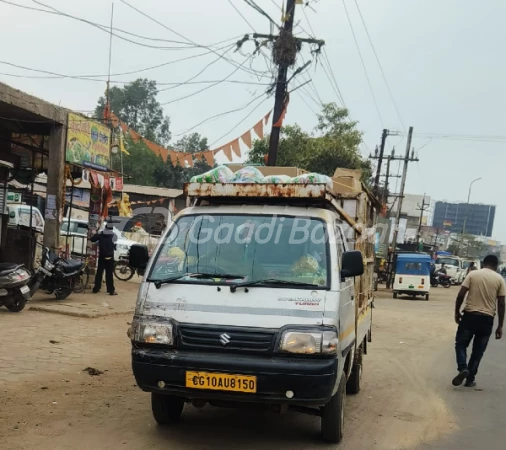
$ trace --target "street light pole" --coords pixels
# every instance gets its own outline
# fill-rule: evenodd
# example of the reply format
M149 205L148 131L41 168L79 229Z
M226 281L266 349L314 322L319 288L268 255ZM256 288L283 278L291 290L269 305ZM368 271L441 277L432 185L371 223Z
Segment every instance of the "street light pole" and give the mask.
M462 229L461 238L459 241L458 250L458 256L460 256L460 250L465 232L466 231L466 227L468 211L470 203L470 199L471 195L472 187L475 182L480 180L483 178L481 177L475 179L470 183L469 188L467 202L466 208L466 212Z

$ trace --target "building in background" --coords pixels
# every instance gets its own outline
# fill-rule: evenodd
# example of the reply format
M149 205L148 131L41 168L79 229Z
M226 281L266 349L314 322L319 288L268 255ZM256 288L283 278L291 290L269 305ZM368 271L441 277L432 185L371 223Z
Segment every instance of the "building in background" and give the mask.
M432 225L434 228L448 231L452 233L462 233L465 224L465 233L470 235L491 237L492 235L495 216L495 205L457 203L455 202L437 201L435 205Z
M432 214L432 205L431 198L427 196L411 194L405 194L404 197L401 210L401 218L399 226L398 240L398 244L406 242L417 242L418 236L418 228L420 224L420 215L422 219L421 225L426 226L430 223L430 219ZM396 197L389 198L390 212L390 218L391 216L393 221L397 210L397 206L398 198ZM390 237L390 243L393 238L393 230ZM425 205L423 213L421 212L422 205Z

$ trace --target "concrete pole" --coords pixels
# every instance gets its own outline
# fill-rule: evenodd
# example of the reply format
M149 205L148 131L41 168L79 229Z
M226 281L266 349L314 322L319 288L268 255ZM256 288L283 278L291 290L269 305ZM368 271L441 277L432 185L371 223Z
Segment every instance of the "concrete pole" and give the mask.
M46 217L45 222L44 238L43 242L45 246L57 251L60 246L59 244L60 230L62 221L64 200L64 194L63 190L64 186L65 168L65 153L66 127L61 125L55 124L50 133L49 140L49 149L48 172L46 196L46 208L51 205L48 199L55 199L56 210L54 212L54 219Z

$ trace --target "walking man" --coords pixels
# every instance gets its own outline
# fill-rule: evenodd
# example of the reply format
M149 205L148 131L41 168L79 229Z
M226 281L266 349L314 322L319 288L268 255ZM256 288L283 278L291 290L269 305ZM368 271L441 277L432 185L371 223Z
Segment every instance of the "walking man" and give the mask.
M107 291L110 295L117 295L115 290L113 277L114 265L114 252L116 249L116 243L117 237L113 230L112 224L107 223L104 231L94 234L91 238L91 242L98 242L99 252L98 264L93 291L93 293L97 293L101 290L104 269L105 271L105 275Z
M466 278L462 285L456 301L455 312L455 320L458 325L455 348L459 374L452 381L453 386L459 386L466 380L465 387L476 387L475 378L478 372L478 368L493 330L494 320L497 309L498 315L498 325L495 335L496 339L501 339L503 334L503 326L505 314L505 302L506 288L504 280L497 272L498 258L493 255L489 255L483 260L484 269L471 271ZM467 363L467 349L473 339L472 355ZM460 311L467 293L467 298L462 315Z

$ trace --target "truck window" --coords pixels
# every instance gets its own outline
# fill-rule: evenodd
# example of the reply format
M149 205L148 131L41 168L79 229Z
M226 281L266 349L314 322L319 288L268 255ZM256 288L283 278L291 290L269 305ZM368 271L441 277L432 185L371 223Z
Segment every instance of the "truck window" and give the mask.
M236 275L247 280L279 279L285 281L294 281L312 283L324 287L328 286L328 235L325 222L319 219L256 215L239 215L184 216L173 226L155 259L150 276L152 280L167 278L168 274L203 273L221 273ZM197 279L188 277L181 282L213 284L220 281L210 279Z
M30 208L19 208L19 225L30 227ZM32 208L32 223L31 227L38 228L44 229L44 222L40 213L37 208Z

